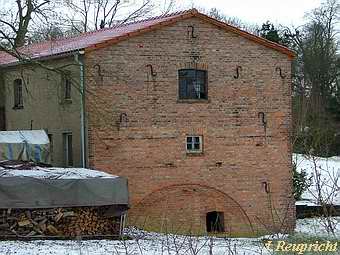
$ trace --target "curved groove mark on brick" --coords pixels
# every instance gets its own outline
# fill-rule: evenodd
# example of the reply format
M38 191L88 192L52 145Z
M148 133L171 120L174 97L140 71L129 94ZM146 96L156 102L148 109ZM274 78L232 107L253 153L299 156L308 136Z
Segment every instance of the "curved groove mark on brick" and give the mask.
M133 215L138 217L142 215L152 218L154 215L155 208L161 208L159 214L163 215L169 213L170 215L173 208L167 203L175 199L178 209L175 214L179 214L179 211L185 209L180 207L178 201L182 201L187 206L198 201L195 199L206 198L212 198L211 206L204 205L199 202L194 206L210 208L211 212L218 208L228 214L233 216L233 220L238 219L241 225L235 227L240 227L241 231L238 228L237 232L241 232L245 230L244 226L247 226L247 232L254 233L254 229L251 221L246 212L238 202L226 193L214 187L205 184L189 183L184 183L180 184L176 184L160 188L151 192L133 206ZM194 208L186 208L190 212L194 213ZM166 206L165 210L162 211L162 204ZM182 223L187 225L187 221ZM200 207L200 213L203 212ZM231 224L235 224L234 220ZM216 201L221 202L216 204ZM205 212L210 212L207 209ZM208 204L210 202L204 201Z

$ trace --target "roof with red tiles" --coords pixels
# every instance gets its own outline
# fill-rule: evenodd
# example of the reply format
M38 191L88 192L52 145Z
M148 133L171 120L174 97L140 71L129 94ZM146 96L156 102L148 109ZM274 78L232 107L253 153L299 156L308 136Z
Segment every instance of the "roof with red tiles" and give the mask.
M248 39L288 55L291 59L295 56L294 52L283 46L260 37L254 35L222 22L216 20L198 12L196 9L192 9L184 11L156 17L132 23L125 24L90 32L84 33L76 36L55 40L50 40L25 46L17 50L24 55L32 59L38 59L56 56L81 50L89 51L108 46L109 45L125 39L129 37L134 36L166 26L177 22L177 21L193 17L197 17L227 30L227 31L235 33ZM19 62L16 58L4 52L0 52L0 65L10 65Z

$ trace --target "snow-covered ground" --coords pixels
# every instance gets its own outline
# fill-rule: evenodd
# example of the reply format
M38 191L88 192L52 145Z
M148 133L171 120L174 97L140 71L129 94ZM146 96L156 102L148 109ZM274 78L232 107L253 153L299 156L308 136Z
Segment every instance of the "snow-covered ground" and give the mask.
M334 217L326 220L325 218L313 218L299 219L298 218L296 227L295 232L299 234L304 234L314 236L322 237L326 237L333 236L333 234L329 233L327 233L326 229L325 225L326 227L327 220L330 220L335 228L335 237L339 239L340 237L340 217Z
M0 241L0 255L10 255L14 254L21 255L42 255L46 254L55 255L104 255L109 254L116 255L120 254L129 255L205 255L211 254L216 255L268 255L273 253L266 249L263 244L263 240L268 239L275 239L276 237L267 236L259 238L236 238L198 237L191 237L172 235L167 235L134 230L129 232L135 238L127 241L111 240L71 241L32 241L28 242L18 241ZM320 219L306 219L297 221L296 233L324 237L328 235L323 227ZM337 236L340 237L340 218L334 218L339 224L337 231Z
M117 255L138 255L162 255L188 255L192 254L203 255L209 254L210 245L214 255L231 254L235 255L242 254L253 255L262 253L264 255L268 254L259 240L243 239L231 240L213 239L211 244L209 238L194 238L190 241L186 238L182 237L178 237L174 240L168 240L168 243L165 237L161 237L151 234L140 240L122 241L96 240L92 241L43 241L21 242L0 242L0 254L9 255L15 254L22 255L39 255L43 254L64 255L104 255L108 254ZM191 242L191 246L188 244Z
M318 204L318 198L320 197L316 183L318 183L321 191L321 196L324 202L328 204L340 205L340 157L321 158L319 157L308 157L304 155L298 154L293 154L293 160L296 164L298 172L304 171L307 173L309 178L311 178L312 184L308 190L303 193L302 197L302 201L298 201L297 204L313 205Z
M116 255L120 254L129 255L193 255L205 255L209 254L218 255L268 255L273 253L265 248L262 240L276 238L267 236L259 238L237 238L231 239L227 238L207 237L192 237L151 233L136 230L132 231L130 229L130 234L134 237L132 240L124 241L115 240L67 241L32 241L28 242L18 241L0 241L0 255L42 255L46 254L57 255L100 255L109 254ZM323 196L333 203L340 205L340 197L339 193L340 157L324 158L307 158L303 155L295 154L293 159L297 164L298 171L306 171L312 179L313 183L309 190L302 195L304 200L297 203L313 205L317 203L317 189L315 184L316 174L318 174L320 178ZM324 225L323 220L319 218L313 219L305 219L297 220L296 234L310 235L324 238L325 236L334 237L328 234ZM340 239L340 218L332 218L336 227L336 237Z

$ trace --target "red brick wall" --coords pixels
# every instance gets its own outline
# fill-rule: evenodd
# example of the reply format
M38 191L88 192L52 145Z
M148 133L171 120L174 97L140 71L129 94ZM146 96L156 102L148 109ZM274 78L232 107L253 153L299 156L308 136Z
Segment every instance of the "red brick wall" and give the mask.
M85 55L87 94L87 105L89 116L89 166L128 178L131 198L130 222L143 218L145 227L163 230L170 225L205 231L205 214L210 211L224 211L226 228L234 234L250 234L258 232L277 230L282 224L290 231L295 225L294 201L291 192L291 148L290 144L291 110L291 83L290 78L291 62L287 56L236 35L217 28L196 18L192 18L168 27L126 40L115 45L91 52ZM178 102L178 69L193 65L194 56L199 57L197 67L208 70L208 101L190 103ZM203 135L204 151L202 155L195 156L187 155L185 141L187 134ZM265 111L267 119L266 135L259 114ZM187 29L189 25L195 26L196 39L191 39ZM152 64L158 76L151 77L147 64ZM234 78L236 65L242 67L239 80ZM280 67L287 78L282 79L275 68ZM122 113L126 114L128 121L119 122ZM270 193L265 192L264 181L269 183ZM97 73L96 64L101 66L101 76Z

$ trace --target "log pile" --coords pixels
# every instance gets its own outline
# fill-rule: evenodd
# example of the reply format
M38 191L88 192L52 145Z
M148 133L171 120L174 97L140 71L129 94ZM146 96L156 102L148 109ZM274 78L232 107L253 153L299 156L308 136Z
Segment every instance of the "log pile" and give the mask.
M32 210L24 209L0 209L0 236L32 237L37 236L74 237L79 236L96 236L119 235L119 218L106 215L107 207L79 207L77 208L36 209Z

